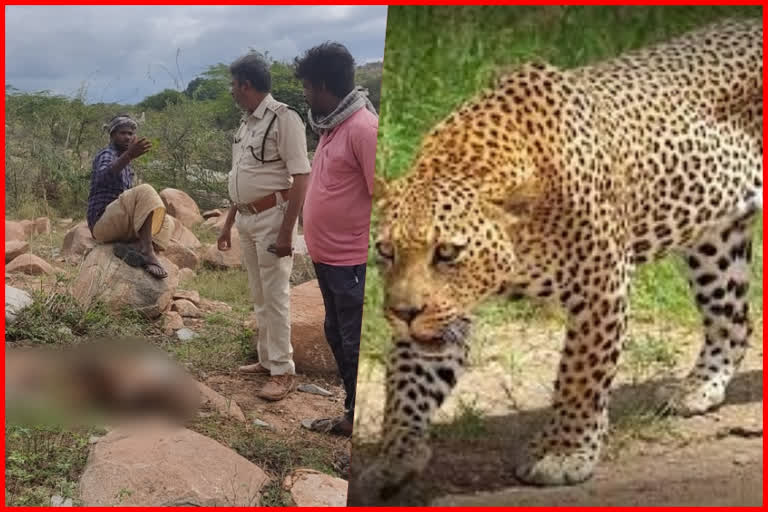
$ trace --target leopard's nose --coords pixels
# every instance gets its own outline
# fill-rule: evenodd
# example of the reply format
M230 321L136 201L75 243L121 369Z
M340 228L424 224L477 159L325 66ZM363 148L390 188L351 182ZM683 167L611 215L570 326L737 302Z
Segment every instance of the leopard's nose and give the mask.
M390 308L393 314L397 317L402 320L407 324L410 325L413 320L420 314L424 311L425 307L416 307L410 306L408 307L396 307Z

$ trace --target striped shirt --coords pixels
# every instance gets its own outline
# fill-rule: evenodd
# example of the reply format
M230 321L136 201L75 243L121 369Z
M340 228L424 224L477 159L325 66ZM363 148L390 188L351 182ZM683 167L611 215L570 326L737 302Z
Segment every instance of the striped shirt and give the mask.
M96 155L93 162L87 213L88 226L92 230L94 225L100 218L109 204L118 198L121 193L132 187L134 172L129 163L119 173L115 173L110 170L113 164L121 154L115 146L111 144Z

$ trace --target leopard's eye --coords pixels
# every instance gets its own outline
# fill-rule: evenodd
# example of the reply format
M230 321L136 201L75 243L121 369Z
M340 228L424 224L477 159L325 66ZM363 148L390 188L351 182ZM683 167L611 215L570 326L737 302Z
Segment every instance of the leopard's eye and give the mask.
M375 245L379 259L388 261L392 261L394 258L394 248L391 243L383 241L379 241Z
M457 258L463 249L465 247L453 244L441 243L436 247L434 255L434 264L443 263L453 263Z

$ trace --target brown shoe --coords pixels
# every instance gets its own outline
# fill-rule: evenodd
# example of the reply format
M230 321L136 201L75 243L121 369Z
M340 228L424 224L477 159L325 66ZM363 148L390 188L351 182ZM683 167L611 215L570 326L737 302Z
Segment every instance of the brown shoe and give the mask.
M257 396L263 399L273 401L278 401L283 399L295 389L296 385L296 379L295 375L280 375L276 376L272 376L257 394Z
M271 373L269 369L266 368L257 362L258 363L248 365L240 366L238 369L239 372L249 374L257 374L268 375Z

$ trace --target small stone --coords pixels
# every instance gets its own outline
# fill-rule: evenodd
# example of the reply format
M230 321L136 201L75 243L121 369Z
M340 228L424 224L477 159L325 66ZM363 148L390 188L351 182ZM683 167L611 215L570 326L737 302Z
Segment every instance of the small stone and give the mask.
M213 217L218 217L222 215L222 214L221 210L217 209L212 209L214 210L209 210L202 213L202 217L207 220Z
M190 300L185 299L174 300L171 309L173 311L177 311L182 317L197 318L201 316L200 310Z
M5 291L5 314L6 324L12 323L15 319L19 312L33 303L33 299L26 291L12 287L6 284Z
M176 290L174 293L173 298L178 300L183 299L187 300L196 306L198 306L200 302L200 296L198 291L192 290Z
M751 462L752 458L745 454L738 454L740 455L736 455L733 461L734 465L740 466L744 466L748 465Z
M232 307L228 304L224 302L218 301L209 300L202 298L204 299L200 299L200 307L203 311L211 313L224 313L232 311Z
M195 338L197 335L195 332L185 327L176 331L176 335L180 341L188 341Z
M189 268L181 268L179 272L179 281L182 282L186 281L195 277L196 275L195 271L193 269Z
M272 427L271 425L261 420L257 419L253 419L253 424L259 427L261 427L271 429Z
M303 507L345 507L347 502L347 494L348 482L340 478L331 476L312 469L296 469L283 480L283 488L290 493L292 499L296 506Z
M178 312L174 311L167 311L164 313L163 324L163 329L166 331L170 331L172 332L180 329L184 327L183 320L181 316Z
M298 390L304 392L324 396L329 396L327 397L333 396L333 393L325 389L314 384L302 384L297 387Z
M59 495L55 495L51 497L51 506L56 507L72 507L73 503L71 498L66 498L66 499Z

